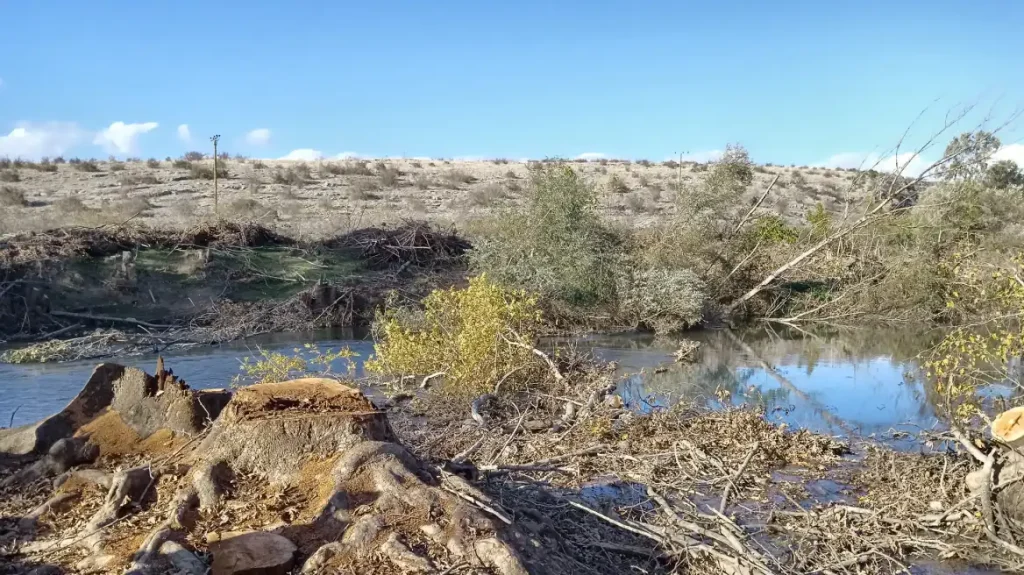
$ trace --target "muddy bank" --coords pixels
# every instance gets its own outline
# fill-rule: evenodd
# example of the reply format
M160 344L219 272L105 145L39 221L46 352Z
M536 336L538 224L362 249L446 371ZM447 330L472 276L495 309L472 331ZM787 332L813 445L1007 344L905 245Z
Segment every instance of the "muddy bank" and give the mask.
M97 357L138 352L159 352L187 345L225 341L262 333L365 325L390 292L402 299L417 300L436 287L447 287L462 280L464 273L462 255L470 245L452 232L409 221L397 227L361 229L314 243L292 240L257 224L221 222L179 232L138 227L74 228L0 239L0 340L13 344L57 340L61 342L17 356L23 362Z
M0 431L0 550L12 574L51 564L58 572L133 572L240 573L255 558L271 573L566 573L688 572L705 573L896 573L925 560L1016 569L1022 562L1010 542L1021 533L1005 459L988 440L973 449L1002 469L980 492L967 475L980 466L955 444L929 454L907 454L773 425L748 408L715 413L681 406L640 416L615 393L606 367L564 356L553 367L561 377L516 393L470 398L437 391L397 392L377 406L346 385L331 380L309 379L253 386L234 392L192 390L159 365L154 375L112 364L100 365L78 398L59 414L29 427ZM998 524L988 538L985 509L993 510Z

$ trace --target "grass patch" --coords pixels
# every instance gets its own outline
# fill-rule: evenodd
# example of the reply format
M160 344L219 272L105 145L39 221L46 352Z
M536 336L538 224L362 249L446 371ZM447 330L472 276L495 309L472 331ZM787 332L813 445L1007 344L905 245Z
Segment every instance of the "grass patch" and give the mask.
M0 182L7 183L16 183L22 181L19 173L13 169L6 170L0 171Z

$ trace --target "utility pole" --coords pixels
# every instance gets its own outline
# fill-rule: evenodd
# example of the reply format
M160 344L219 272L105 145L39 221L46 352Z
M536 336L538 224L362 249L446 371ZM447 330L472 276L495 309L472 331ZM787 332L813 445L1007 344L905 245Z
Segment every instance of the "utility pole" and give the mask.
M217 148L220 135L215 135L210 138L213 144L213 149L214 171L213 177L214 187L214 209L215 215L219 214L218 209L218 163L219 161Z

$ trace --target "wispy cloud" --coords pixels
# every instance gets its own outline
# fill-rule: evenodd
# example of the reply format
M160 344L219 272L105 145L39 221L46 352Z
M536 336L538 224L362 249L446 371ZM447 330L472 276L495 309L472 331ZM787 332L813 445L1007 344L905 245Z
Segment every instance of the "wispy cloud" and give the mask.
M361 159L367 156L356 152L350 151L346 151L336 155L335 158L340 159Z
M101 146L111 154L138 154L138 139L141 135L155 130L158 126L157 122L134 123L129 124L119 121L113 123L107 128L97 133L93 141L95 145Z
M575 159L588 161L592 160L596 160L608 158L607 154L600 152L585 152L577 155Z
M189 126L186 124L182 124L177 127L177 135L178 139L185 143L191 143L191 134Z
M1024 170L1024 144L1017 143L1008 145L1002 147L993 154L993 160L1010 160L1015 162L1020 167Z
M284 160L315 161L323 158L323 154L321 151L313 149L295 149L279 159Z
M253 129L245 135L245 140L247 144L255 146L262 146L269 143L271 136L271 131L265 128Z
M0 137L0 157L22 158L28 160L35 160L45 156L57 156L62 155L85 139L89 135L74 122L49 122L40 124L28 123L20 123L8 134Z

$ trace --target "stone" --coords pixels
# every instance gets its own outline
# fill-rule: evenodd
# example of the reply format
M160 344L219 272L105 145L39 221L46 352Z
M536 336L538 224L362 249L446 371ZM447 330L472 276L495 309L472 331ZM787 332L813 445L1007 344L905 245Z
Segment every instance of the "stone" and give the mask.
M194 554L175 541L165 541L159 549L159 554L169 562L173 567L178 575L205 575L208 569L205 563Z
M210 551L213 557L212 575L287 575L293 567L295 562L296 545L282 535L266 532L248 532L225 538L210 545Z

